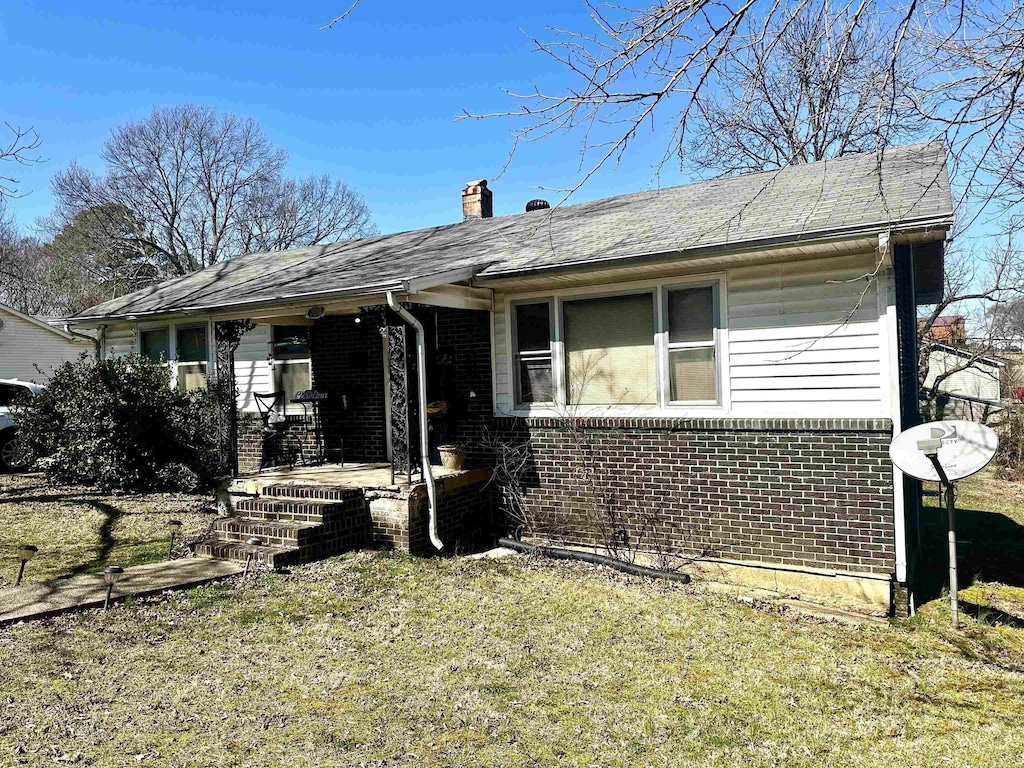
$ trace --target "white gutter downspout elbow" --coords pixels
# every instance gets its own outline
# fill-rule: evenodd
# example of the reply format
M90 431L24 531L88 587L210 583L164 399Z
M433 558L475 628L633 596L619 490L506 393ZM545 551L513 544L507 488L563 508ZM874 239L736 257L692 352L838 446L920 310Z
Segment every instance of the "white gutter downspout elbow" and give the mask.
M387 291L386 296L388 306L406 322L414 327L416 333L417 383L419 406L418 410L419 420L421 469L427 488L429 507L429 537L433 546L440 552L444 546L437 535L437 510L435 485L430 466L429 441L426 406L427 408L425 333L422 324L407 310L396 301L392 291Z

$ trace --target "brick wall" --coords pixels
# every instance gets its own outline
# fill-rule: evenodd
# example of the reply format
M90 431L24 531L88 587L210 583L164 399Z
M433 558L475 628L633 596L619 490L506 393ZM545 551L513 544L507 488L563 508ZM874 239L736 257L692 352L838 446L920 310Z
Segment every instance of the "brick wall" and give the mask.
M312 458L315 454L315 441L311 423L298 416L288 415L282 436L268 441L264 433L261 417L258 413L238 412L238 448L239 472L244 474L259 471L265 452L269 451L277 457L269 456L267 466L288 464L286 456L291 455L296 463L301 464L301 456Z
M894 521L891 466L887 451L891 427L889 420L747 420L579 419L572 431L556 419L498 420L505 432L533 441L532 465L526 479L526 497L532 520L530 533L581 543L600 544L603 537L625 532L634 542L657 535L662 545L686 550L709 549L719 558L886 575L894 569ZM610 525L608 514L594 511L594 485L585 477L598 477L597 490L623 517Z
M320 407L324 423L325 445L329 460L338 461L342 438L344 438L345 461L370 462L387 460L382 337L373 318L362 318L358 324L355 316L327 316L316 322L311 333L311 356L314 388L327 392L330 398ZM347 397L348 411L342 409L342 395Z
M439 358L438 366L445 366L446 396L452 409L450 440L465 443L467 448L467 465L484 466L489 458L481 452L480 446L485 426L491 423L493 406L490 337L490 320L487 312L446 308L438 308L436 314L437 347Z

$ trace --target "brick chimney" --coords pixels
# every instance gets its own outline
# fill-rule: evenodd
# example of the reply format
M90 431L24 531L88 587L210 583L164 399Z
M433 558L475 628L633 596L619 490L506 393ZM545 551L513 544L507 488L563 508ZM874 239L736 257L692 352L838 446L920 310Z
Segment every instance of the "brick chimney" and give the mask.
M462 193L463 220L489 218L493 216L492 200L493 192L488 188L486 179L468 181Z

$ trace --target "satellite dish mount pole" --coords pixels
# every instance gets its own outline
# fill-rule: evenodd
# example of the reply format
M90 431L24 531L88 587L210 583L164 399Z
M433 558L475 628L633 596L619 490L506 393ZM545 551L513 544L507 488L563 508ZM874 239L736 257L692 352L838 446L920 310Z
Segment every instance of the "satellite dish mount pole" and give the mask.
M953 483L949 480L938 458L937 448L933 450L926 450L925 454L933 465L939 477L941 485L944 489L948 520L949 591L951 616L953 627L959 627L958 582L957 559L957 550L955 526L955 492Z

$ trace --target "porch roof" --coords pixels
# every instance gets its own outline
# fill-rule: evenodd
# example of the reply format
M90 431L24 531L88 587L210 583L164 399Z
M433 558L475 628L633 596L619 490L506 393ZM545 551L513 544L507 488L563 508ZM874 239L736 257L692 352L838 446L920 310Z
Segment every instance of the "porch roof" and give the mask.
M951 223L953 211L944 147L939 143L927 143L788 167L783 169L631 194L535 212L467 221L450 225L279 252L248 254L101 304L76 315L72 323L178 312L198 312L340 298L409 290L417 280L425 287L474 277L487 278L665 255L685 256L691 251L798 242L900 228L936 226L938 238Z

